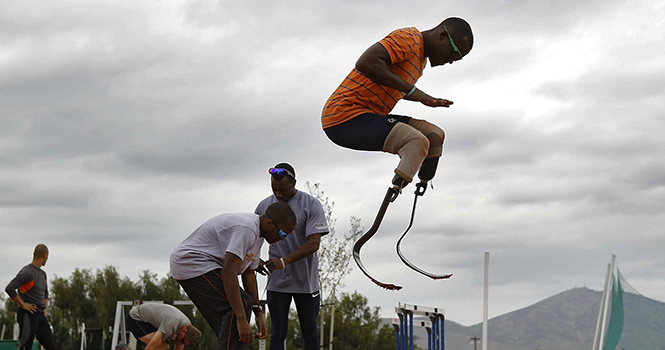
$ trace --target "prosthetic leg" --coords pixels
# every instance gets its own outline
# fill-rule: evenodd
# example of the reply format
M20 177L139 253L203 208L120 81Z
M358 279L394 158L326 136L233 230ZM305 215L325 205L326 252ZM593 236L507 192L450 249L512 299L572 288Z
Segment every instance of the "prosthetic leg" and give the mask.
M413 270L430 278L435 279L445 279L450 278L452 274L439 275L431 273L421 269L410 262L401 252L401 242L412 227L415 215L418 196L423 196L427 188L427 184L435 175L439 160L443 150L443 143L445 135L442 129L434 125L423 120L412 119L408 124L417 129L425 135L429 142L429 147L427 156L422 163L418 172L418 176L421 182L417 183L416 187L413 205L409 225L399 239L396 245L396 250L399 257L403 263Z
M416 183L416 187L413 205L409 225L399 239L396 245L396 250L399 257L402 262L410 268L415 271L428 277L436 280L439 279L445 279L450 278L452 274L439 275L431 273L421 269L412 263L402 254L401 249L401 243L403 239L411 228L412 227L415 215L417 201L418 197L424 194L427 186L427 182L421 182L417 184Z
M381 282L372 277L368 272L362 263L360 256L360 251L362 247L378 230L389 204L395 200L399 194L398 190L391 186L387 191L376 217L370 229L355 242L353 249L353 257L360 270L374 283L383 288L390 290L398 290L402 289L402 286Z
M353 256L355 261L359 268L369 279L380 287L390 290L399 290L404 287L395 284L382 282L372 277L364 266L361 260L360 253L362 246L371 238L375 235L379 228L384 217L389 204L393 202L399 195L399 190L394 187L390 187L387 191L376 217L370 229L355 242L353 249ZM417 201L418 197L423 195L426 189L427 183L421 182L416 185L414 201L409 224L407 228L399 239L396 246L397 254L403 263L415 271L433 279L445 279L450 278L452 274L439 275L428 272L419 268L412 263L402 254L400 246L402 241L412 226L414 220Z
M401 123L396 125L388 136L384 145L384 151L399 155L401 159L392 181L393 187L389 187L371 228L356 241L353 248L353 257L360 270L373 282L383 288L390 290L401 290L402 286L379 281L371 276L362 263L360 256L360 251L362 247L378 230L389 204L395 200L403 188L411 182L417 170L421 182L416 184L415 196L409 225L398 241L396 247L398 255L404 264L415 271L433 279L447 279L453 274L441 275L432 274L417 267L404 257L400 249L401 242L412 226L414 220L417 201L418 197L424 195L428 181L433 178L441 155L444 135L443 130L425 121L412 119L408 125Z

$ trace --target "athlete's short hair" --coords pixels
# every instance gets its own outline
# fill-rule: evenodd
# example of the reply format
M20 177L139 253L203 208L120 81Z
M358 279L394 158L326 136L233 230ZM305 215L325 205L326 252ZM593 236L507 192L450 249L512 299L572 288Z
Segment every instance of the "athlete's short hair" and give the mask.
M43 244L38 244L35 248L33 254L33 258L35 258L35 259L43 257L49 253L47 246Z
M471 50L473 46L473 35L471 27L467 21L461 18L455 17L451 17L444 20L444 21L438 26L442 28L444 24L447 28L453 28L454 32L456 33L465 40L469 43L469 50Z
M280 227L287 224L291 224L295 225L297 221L295 214L291 208L287 203L283 202L277 202L270 205L266 210L265 214L274 222Z

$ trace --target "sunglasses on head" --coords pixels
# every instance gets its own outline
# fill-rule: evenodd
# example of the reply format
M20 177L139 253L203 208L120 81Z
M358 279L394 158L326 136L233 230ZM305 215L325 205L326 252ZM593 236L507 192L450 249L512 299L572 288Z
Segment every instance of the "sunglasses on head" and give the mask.
M280 239L283 239L287 237L288 233L279 228L279 227L274 220L273 220L266 214L264 214L267 219L271 220L273 224L278 230L278 232Z
M295 179L295 175L288 170L287 169L279 168L270 168L269 171L270 174L276 177L278 177L280 178L284 176L289 176Z

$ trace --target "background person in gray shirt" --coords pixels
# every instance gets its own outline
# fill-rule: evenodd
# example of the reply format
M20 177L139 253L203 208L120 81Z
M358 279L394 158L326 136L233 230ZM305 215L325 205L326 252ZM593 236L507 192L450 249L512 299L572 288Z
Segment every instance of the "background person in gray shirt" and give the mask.
M277 203L268 207L265 214L259 215L251 213L223 214L208 220L183 241L171 254L170 264L171 274L179 283L211 327L218 339L218 350L242 349L253 340L252 330L249 324L252 309L256 315L256 322L259 332L256 337L263 340L268 336L264 313L261 309L255 272L260 260L260 249L264 239L270 243L275 243L287 237L288 233L295 229L296 219L292 209L286 203ZM238 275L242 276L244 291L238 283Z
M280 163L269 169L273 195L266 198L258 204L255 214L263 214L269 205L280 202L287 203L293 210L297 218L297 224L294 232L283 241L269 247L269 260L263 265L271 271L268 281L267 296L271 319L271 333L270 350L283 350L288 328L288 316L292 299L295 303L304 342L304 350L319 350L319 336L317 328L317 322L320 306L320 288L318 280L318 250L321 237L329 232L323 208L318 199L304 192L296 190L295 170L290 164Z
M137 306L131 309L126 318L126 325L129 331L138 339L147 344L144 350L166 350L171 346L175 350L181 350L186 347L188 348L197 344L201 336L201 332L191 324L191 321L180 310L173 306L167 304L157 303L146 303Z
M38 244L34 249L32 262L21 269L17 275L7 286L5 290L9 296L19 307L16 315L20 330L19 337L19 349L22 350L32 349L33 341L36 337L40 344L47 350L55 350L56 346L50 326L46 317L47 313L49 297L47 282L47 274L40 268L45 265L49 256L49 251L46 245L42 244Z

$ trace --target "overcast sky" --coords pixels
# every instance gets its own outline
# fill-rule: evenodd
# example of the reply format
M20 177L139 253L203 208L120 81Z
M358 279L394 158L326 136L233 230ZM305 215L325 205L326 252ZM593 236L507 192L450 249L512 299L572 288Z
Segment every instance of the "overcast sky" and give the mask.
M450 15L467 19L476 38L472 52L456 64L426 69L417 86L428 94L456 102L450 109L434 109L409 101L399 102L394 112L429 120L446 130L445 151L431 189L420 199L415 225L402 247L409 260L434 273L455 273L449 281L432 281L410 270L399 261L393 246L407 225L413 198L412 185L391 205L381 230L363 249L363 262L378 279L406 286L399 293L377 288L355 268L347 279L345 292L359 291L389 317L398 301L446 308L448 318L469 326L482 321L483 252L490 251L490 318L512 311L576 286L601 290L607 264L614 253L623 275L643 295L665 301L665 281L665 1L419 1L215 1L52 1L3 1L0 10L0 224L2 243L0 282L4 287L27 262L36 243L47 243L52 254L45 269L50 277L69 277L75 268L100 269L110 264L134 280L146 269L166 276L170 251L205 220L224 212L252 212L259 201L270 194L268 168L283 160L295 166L300 191L306 182L318 183L333 201L338 233L349 230L348 217L360 217L365 228L370 227L399 159L394 155L354 151L335 146L322 132L319 119L322 106L365 49L396 28L413 26L426 31Z

